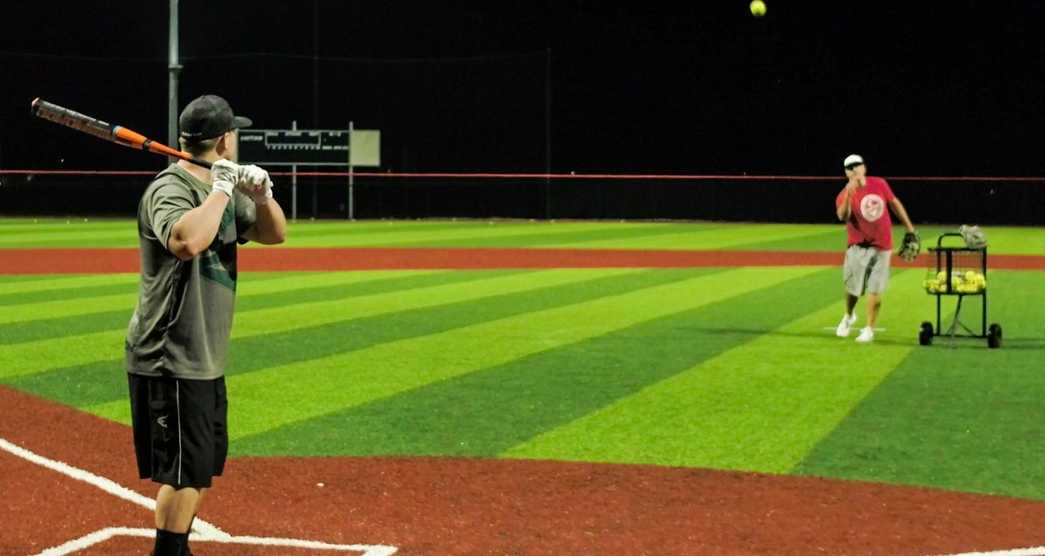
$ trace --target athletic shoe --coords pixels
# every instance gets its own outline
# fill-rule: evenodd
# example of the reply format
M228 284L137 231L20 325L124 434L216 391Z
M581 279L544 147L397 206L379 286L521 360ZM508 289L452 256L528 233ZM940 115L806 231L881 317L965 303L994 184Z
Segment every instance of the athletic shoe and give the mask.
M873 341L874 337L874 331L871 327L867 326L862 329L860 335L856 338L856 342L861 343L869 343Z
M855 313L852 315L844 315L836 329L836 335L839 337L848 337L851 327L856 322L856 317Z

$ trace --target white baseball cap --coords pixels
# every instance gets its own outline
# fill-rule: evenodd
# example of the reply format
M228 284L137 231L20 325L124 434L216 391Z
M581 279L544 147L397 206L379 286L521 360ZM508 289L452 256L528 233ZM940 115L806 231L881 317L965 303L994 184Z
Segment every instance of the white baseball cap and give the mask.
M847 169L853 166L864 164L864 161L860 155L855 154L851 154L844 159L843 166Z

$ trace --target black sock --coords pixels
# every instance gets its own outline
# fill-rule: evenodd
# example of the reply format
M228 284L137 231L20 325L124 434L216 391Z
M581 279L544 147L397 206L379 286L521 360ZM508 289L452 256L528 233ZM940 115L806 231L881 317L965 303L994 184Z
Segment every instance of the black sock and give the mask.
M180 556L193 556L191 549L189 547L188 541L188 537L186 536L186 541L181 553L180 552ZM192 534L191 533L193 524L196 516L194 515L191 519L186 535Z
M180 556L187 543L188 533L178 533L157 529L154 547L154 556Z

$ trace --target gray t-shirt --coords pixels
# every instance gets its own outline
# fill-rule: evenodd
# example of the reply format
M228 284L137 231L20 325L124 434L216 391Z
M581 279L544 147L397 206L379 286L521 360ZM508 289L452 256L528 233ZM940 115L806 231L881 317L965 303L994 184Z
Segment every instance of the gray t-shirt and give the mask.
M236 190L223 215L215 241L202 253L189 261L180 261L167 247L172 228L184 213L201 205L211 192L211 186L199 180L178 165L172 164L154 178L141 198L138 213L138 229L141 264L141 280L137 305L129 324L126 345L126 366L129 373L150 376L170 376L187 379L208 380L223 376L233 314L237 274L236 267L237 242L246 242L244 235L256 220L255 204L246 196Z

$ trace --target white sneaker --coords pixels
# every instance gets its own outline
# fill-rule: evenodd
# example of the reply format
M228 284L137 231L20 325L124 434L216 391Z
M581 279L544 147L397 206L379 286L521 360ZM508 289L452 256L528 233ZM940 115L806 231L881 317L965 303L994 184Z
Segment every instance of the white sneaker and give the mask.
M874 337L874 332L873 328L867 326L862 328L860 333L858 337L856 338L856 342L861 343L869 343L873 341Z
M852 315L844 315L836 329L836 335L839 337L848 337L851 327L856 322L856 317L855 313Z

